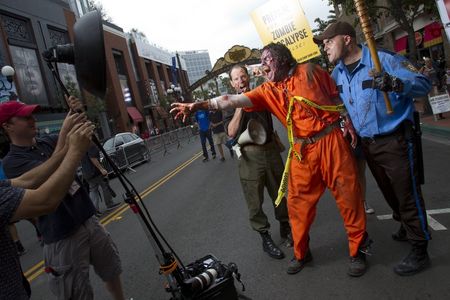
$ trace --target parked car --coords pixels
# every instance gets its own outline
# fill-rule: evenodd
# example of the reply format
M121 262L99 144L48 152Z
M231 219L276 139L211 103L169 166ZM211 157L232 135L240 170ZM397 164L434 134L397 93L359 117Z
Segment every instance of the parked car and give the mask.
M149 149L147 147L144 140L135 134L128 132L123 132L125 133L120 133L109 139L102 145L105 151L117 166L118 168L123 169L127 167L131 167L137 164L144 162L150 161L151 158ZM101 161L102 163L108 171L108 173L112 173L112 168L101 153Z

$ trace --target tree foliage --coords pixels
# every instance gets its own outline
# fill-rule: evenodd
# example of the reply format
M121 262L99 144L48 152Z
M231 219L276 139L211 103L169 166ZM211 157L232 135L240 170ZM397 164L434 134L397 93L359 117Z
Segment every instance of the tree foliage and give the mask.
M313 21L316 23L316 28L312 30L313 34L317 35L321 34L330 23L336 22L337 18L335 10L330 10L326 21L319 18L317 18ZM326 53L324 52L322 47L320 47L320 49L321 55L310 60L310 62L317 64L321 66L326 69L330 68L329 67L329 63L326 57L327 57Z
M228 76L219 76L219 78L221 82L222 86L226 87L227 93L228 94L233 94L235 91L231 84L230 79Z
M98 1L92 0L88 0L87 3L87 4L89 11L95 10L99 11L101 15L103 20L108 22L111 23L113 22L112 18L108 15L103 7L102 3Z
M147 38L144 32L143 32L136 28L132 28L130 31L130 33L138 39L148 44L149 43Z
M382 1L376 0L365 0L368 10L368 15L375 19L375 20L383 16L387 17L391 16L398 24L401 29L408 33L408 44L410 52L409 59L415 63L417 59L417 48L415 43L414 20L420 15L424 13L429 14L434 17L438 17L438 13L436 3L436 1L426 0L386 0ZM353 0L329 0L329 4L341 4L346 14L356 16L356 10ZM358 23L357 16L354 24Z
M86 92L86 97L84 98L84 102L86 106L86 114L89 120L95 124L99 128L101 124L99 118L100 113L105 111L106 109L104 101ZM66 76L65 79L66 82L65 85L70 95L74 96L80 99L81 97L81 93L76 83L72 81L71 76Z

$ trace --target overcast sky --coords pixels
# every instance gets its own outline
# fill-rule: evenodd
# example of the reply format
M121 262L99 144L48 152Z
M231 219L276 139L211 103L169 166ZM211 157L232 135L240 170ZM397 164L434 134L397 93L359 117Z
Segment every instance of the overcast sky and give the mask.
M262 44L251 18L250 13L269 0L125 0L96 0L103 5L105 11L112 19L115 24L123 28L126 32L135 27L144 33L149 41L170 51L199 50L209 50L212 66L230 48L234 45L242 45L252 48L261 48ZM328 0L299 0L311 27L315 27L313 20L318 17L326 19L331 8L327 6Z

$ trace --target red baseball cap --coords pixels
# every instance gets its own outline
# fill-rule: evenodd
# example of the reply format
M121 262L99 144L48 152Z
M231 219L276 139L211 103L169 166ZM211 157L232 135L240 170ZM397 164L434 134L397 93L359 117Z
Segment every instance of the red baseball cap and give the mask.
M6 122L11 119L11 118L16 116L21 117L27 117L31 115L35 110L39 108L39 105L27 105L21 102L17 101L8 101L0 104L0 124L2 124Z

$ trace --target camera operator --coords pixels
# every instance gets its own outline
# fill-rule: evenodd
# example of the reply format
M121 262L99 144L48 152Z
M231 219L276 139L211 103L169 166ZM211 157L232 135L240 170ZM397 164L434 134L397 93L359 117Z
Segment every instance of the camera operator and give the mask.
M53 154L46 162L15 179L0 181L0 263L1 267L0 276L0 299L28 299L30 295L30 287L22 273L18 254L8 229L8 223L22 219L35 217L52 212L57 208L73 181L75 171L90 142L90 138L93 132L93 126L88 122L75 125L68 135L64 146Z
M80 179L76 177L60 206L52 213L39 217L38 225L44 239L44 253L45 269L49 280L50 290L59 299L93 299L93 291L89 279L89 265L93 265L95 272L104 282L113 299L124 299L120 275L122 271L120 259L117 248L107 231L100 225L95 213L96 211L89 196L82 186ZM12 101L0 104L0 123L11 142L9 153L4 157L3 164L5 173L8 178L15 178L45 162L52 154L60 149L67 134L75 124L84 121L86 115L70 113L84 109L82 103L72 95L68 100L71 111L65 119L59 135L45 135L41 137L36 137L36 123L32 114L37 106Z

